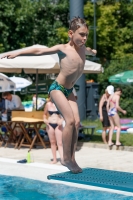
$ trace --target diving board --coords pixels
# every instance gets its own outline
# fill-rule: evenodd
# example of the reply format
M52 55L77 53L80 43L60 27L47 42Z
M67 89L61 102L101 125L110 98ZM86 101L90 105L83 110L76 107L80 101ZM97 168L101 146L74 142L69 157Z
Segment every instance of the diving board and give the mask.
M129 192L133 192L133 173L124 172L108 170L93 168L84 168L82 173L76 174L69 172L60 173L47 176L48 179L70 182L80 184L89 185L99 187L103 187L105 188L119 190Z

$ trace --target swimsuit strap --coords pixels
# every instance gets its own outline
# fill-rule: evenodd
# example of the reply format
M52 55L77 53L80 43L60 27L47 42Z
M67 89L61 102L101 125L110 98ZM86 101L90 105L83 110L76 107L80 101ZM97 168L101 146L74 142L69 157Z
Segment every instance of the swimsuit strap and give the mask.
M51 115L55 114L59 115L60 114L59 111L49 111L47 112Z
M111 102L115 105L116 105L116 101L115 103L111 98L110 102Z

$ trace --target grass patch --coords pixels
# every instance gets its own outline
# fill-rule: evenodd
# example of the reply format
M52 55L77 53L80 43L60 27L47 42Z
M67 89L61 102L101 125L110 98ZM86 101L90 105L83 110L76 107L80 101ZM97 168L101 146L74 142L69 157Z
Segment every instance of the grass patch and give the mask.
M91 121L90 120L86 120L82 121L82 124L86 126L93 125L97 126L96 127L94 134L94 135L91 140L91 141L88 142L99 143L103 143L101 135L103 134L99 133L96 133L96 130L102 130L102 125L99 119ZM126 146L133 146L133 134L128 134L130 133L125 134L121 133L120 138L121 143L122 143ZM116 140L116 135L114 132L113 137L113 141L115 144ZM84 140L79 140L82 142L87 142ZM87 130L85 130L86 135L87 134Z

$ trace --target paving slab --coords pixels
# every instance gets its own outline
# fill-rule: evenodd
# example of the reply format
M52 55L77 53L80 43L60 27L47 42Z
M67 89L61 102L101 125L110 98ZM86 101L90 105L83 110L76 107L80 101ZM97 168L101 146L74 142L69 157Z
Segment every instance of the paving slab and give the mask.
M114 170L129 172L133 172L133 165L132 152L128 151L117 150L113 150L98 148L92 148L84 146L82 146L82 147L77 150L79 151L76 151L76 160L80 167L84 168L89 167ZM28 150L27 148L21 148L20 150L12 148L7 148L1 147L0 150L0 157L3 158L15 159L16 160L21 160L26 158ZM34 162L37 163L50 164L52 157L51 150L52 149L49 148L45 149L32 149L31 151L31 155ZM59 161L56 165L59 166L61 165ZM57 156L59 157L58 153L57 151Z
M44 149L32 149L31 152L32 157L34 162L33 163L29 163L23 164L17 163L18 160L25 159L27 155L28 149L26 148L21 148L20 150L12 148L7 148L1 147L0 150L0 174L12 176L24 177L36 180L47 181L51 182L52 183L59 183L59 181L51 180L47 180L47 176L49 175L68 171L68 169L60 164L60 161L56 164L50 164L52 157L51 150L50 148ZM128 151L124 151L118 150L120 151L106 149L102 148L94 148L82 145L82 147L80 146L76 152L76 160L80 167L85 168L94 168L112 170L127 172L129 172L133 173L133 165L132 152ZM90 186L65 182L62 184L71 185L75 187L90 189L95 190L100 190L109 191L104 188ZM126 195L133 195L133 193L128 194L130 193L128 192L126 193L123 191L110 190L110 192L120 193Z

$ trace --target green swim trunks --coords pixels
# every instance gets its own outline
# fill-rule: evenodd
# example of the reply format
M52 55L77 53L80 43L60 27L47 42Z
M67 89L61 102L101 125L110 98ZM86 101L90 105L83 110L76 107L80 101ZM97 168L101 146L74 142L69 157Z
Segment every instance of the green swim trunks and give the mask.
M48 91L49 95L51 91L54 90L60 90L66 97L67 99L68 97L72 92L73 88L69 89L67 89L63 86L57 83L59 82L55 81L51 84L51 85Z

